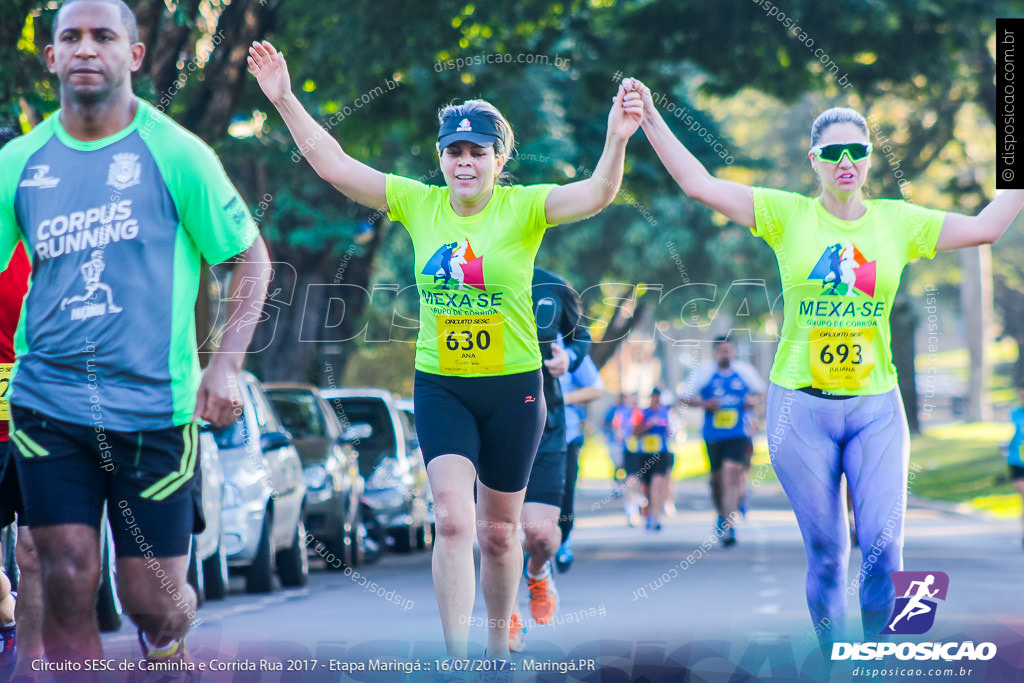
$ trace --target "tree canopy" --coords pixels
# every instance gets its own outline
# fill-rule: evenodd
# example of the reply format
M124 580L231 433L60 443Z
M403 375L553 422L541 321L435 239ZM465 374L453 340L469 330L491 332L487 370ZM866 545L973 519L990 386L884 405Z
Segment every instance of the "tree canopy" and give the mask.
M135 89L214 147L255 213L280 266L252 365L263 378L324 380L324 359L336 373L354 356L370 364L383 384L408 382L390 367L389 354L411 358L410 344L378 344L389 339L412 339L407 318L415 318L411 245L403 229L342 196L318 178L299 154L286 129L245 69L245 50L252 40L266 37L287 55L295 90L350 154L382 170L440 183L434 145L438 107L455 99L483 97L496 105L515 126L519 154L510 167L519 183L570 182L590 172L601 155L608 107L619 77L636 74L656 92L664 118L711 172L744 182L813 193L815 184L806 159L809 124L818 110L834 104L853 105L869 116L877 146L871 195L908 198L925 205L974 211L993 195L994 64L992 54L995 17L1012 14L1012 3L975 0L878 0L830 5L809 1L728 0L712 5L694 0L577 0L505 3L372 1L312 5L296 0L130 0L149 52ZM733 281L764 280L769 296L748 298L750 319L761 325L779 288L776 264L767 246L683 196L640 133L630 143L623 191L613 206L585 223L550 231L537 262L562 274L582 292L599 337L608 322L628 330L631 308L601 303L609 297L636 298L638 284L656 285L635 301L682 328L706 326L715 305L683 313L659 298L681 285L712 284L722 296ZM0 122L28 127L58 108L57 84L40 60L54 12L50 1L0 0ZM1023 311L1018 238L996 255L1001 311ZM957 282L958 261L942 258L921 269L931 282ZM1024 333L1009 325L1006 332L1024 341Z

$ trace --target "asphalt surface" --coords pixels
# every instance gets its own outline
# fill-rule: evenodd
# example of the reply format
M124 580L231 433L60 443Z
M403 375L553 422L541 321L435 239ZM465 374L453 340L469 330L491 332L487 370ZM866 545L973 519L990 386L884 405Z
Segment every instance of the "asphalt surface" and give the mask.
M944 571L951 579L947 599L939 605L934 626L926 635L901 640L994 642L998 648L998 658L987 662L906 662L895 659L836 662L823 669L804 599L805 554L794 517L778 485L764 485L751 493L749 513L739 528L737 546L722 549L716 541L706 483L692 480L676 484L677 513L659 534L628 527L611 483L585 483L577 501L576 558L570 572L556 575L561 607L553 624L529 624L525 653L513 656L514 680L821 681L911 680L1024 681L1024 558L1020 520L999 520L958 512L951 506L911 503L904 556L906 570ZM433 594L429 551L388 556L356 573L331 573L315 562L308 587L248 597L235 577L227 600L206 603L188 640L191 659L206 666L200 680L235 681L439 681L444 657L440 623ZM116 666L129 667L140 660L134 630L127 623L120 633L104 636L106 653ZM481 680L485 611L478 588L470 661L452 666L478 670L464 673L463 680ZM116 679L179 680L178 674L136 672L116 674ZM851 626L857 623L857 591L848 589ZM857 574L860 553L852 552L850 577ZM861 670L864 666L889 668L882 673ZM525 586L519 599L527 615ZM851 639L863 639L858 628Z

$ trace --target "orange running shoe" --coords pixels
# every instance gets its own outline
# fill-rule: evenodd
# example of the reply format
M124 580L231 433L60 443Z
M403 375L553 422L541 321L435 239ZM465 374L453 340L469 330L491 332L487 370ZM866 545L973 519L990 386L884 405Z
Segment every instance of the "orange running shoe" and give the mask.
M509 643L509 648L510 652L519 653L523 651L524 647L523 639L526 632L526 628L517 610L512 614L510 622Z
M529 592L531 617L539 624L546 624L552 620L557 610L558 602L558 595L551 572L550 562L545 565L544 575L538 578L527 577L527 581Z

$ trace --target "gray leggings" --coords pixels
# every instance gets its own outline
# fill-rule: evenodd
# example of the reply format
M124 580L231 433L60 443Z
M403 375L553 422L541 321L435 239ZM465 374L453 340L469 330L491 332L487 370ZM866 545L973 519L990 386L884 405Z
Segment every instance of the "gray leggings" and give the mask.
M888 574L902 569L903 525L909 455L909 433L900 394L897 387L885 394L835 400L820 398L771 384L767 396L767 420L770 460L795 512L803 538L808 562L806 585L807 602L815 627L824 631L823 641L843 640L847 597L859 587L863 626L866 635L876 635L884 629L894 604L895 591ZM847 571L850 549L847 511L839 480L845 473L851 495L858 541L864 559L857 576L848 581Z

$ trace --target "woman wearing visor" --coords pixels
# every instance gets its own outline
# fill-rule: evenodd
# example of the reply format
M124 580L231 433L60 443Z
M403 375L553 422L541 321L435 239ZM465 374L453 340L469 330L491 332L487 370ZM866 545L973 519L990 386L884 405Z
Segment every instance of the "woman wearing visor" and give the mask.
M386 210L390 219L404 223L413 241L420 314L414 398L419 438L434 498L437 536L432 561L435 590L449 656L466 658L475 590L473 536L481 546L481 582L488 615L488 658L508 658L509 625L523 560L517 527L525 490L545 419L540 353L532 307L531 281L536 253L546 228L594 215L613 201L621 182L626 141L639 128L643 107L640 95L619 88L610 111L605 149L591 177L565 185L506 186L498 183L515 146L511 126L493 106L479 99L445 107L439 112L438 154L445 185L440 187L377 171L349 157L303 108L293 94L284 57L267 41L250 47L249 68L317 173L348 197L369 207Z
M863 629L867 638L884 632L896 597L889 573L902 569L903 526L909 454L909 433L890 348L890 311L905 264L919 257L933 258L935 252L995 242L1006 230L1024 203L1024 191L1004 191L976 216L925 209L900 200L865 200L863 189L871 163L869 132L864 116L849 108L830 108L818 116L811 126L809 160L822 190L817 197L745 185L713 177L672 133L655 108L648 89L636 80L627 80L624 87L644 93L644 129L664 165L687 195L746 227L772 247L779 265L784 299L784 321L767 394L767 429L772 463L793 507L804 541L808 564L806 594L814 627L823 643L843 639L847 596L859 589ZM846 507L839 480L845 474L852 499L858 541L864 560L856 577L847 577L850 546Z

